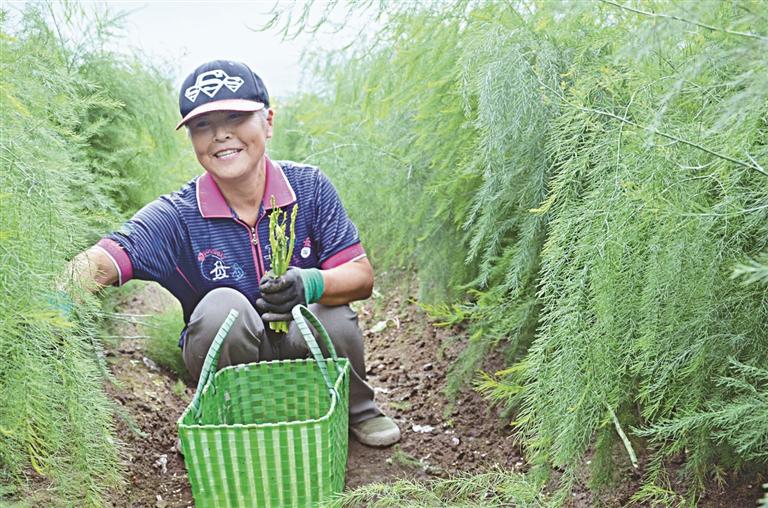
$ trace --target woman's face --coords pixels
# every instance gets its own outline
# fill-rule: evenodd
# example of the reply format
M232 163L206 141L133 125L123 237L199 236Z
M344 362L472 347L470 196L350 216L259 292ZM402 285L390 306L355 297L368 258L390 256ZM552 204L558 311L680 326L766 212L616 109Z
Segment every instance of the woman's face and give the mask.
M262 166L265 152L266 140L272 136L272 124L273 112L270 108L265 115L261 112L215 111L201 115L186 123L197 159L201 165L219 181L236 181L250 176Z

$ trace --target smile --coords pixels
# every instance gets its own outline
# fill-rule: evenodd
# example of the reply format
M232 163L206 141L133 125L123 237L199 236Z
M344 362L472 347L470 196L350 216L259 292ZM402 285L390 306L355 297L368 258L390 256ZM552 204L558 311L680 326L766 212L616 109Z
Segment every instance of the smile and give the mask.
M219 159L228 159L236 157L242 150L240 149L226 149L215 153L214 156Z

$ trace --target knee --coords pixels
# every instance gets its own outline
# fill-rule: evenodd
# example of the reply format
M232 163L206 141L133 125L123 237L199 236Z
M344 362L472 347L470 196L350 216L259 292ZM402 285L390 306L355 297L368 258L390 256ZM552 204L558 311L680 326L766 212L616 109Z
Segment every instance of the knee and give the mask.
M232 308L242 314L252 310L252 305L245 295L235 289L227 287L221 287L213 290L206 294L197 305L192 314L192 320L203 315L210 317L215 316L226 316Z
M362 343L362 332L359 327L356 313L347 305L335 307L327 307L317 315L323 324L332 340L336 349L342 351L347 352L359 348Z

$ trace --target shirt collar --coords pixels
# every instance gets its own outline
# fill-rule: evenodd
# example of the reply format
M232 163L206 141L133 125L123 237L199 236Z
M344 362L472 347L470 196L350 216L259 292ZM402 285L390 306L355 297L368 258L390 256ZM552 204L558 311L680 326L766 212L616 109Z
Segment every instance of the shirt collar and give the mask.
M233 214L229 206L214 179L207 172L198 178L196 188L199 213L205 218L232 218ZM262 203L264 210L271 210L271 196L275 195L276 207L283 207L296 202L296 195L281 167L265 156L265 188Z

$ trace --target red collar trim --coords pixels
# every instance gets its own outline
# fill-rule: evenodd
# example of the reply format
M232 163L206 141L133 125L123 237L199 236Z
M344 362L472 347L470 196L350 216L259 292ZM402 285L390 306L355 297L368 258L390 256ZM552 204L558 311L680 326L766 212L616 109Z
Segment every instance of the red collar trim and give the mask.
M277 207L280 208L295 203L297 200L295 193L282 169L278 164L274 163L268 158L266 158L266 178L264 195L262 200L263 208L267 210L271 209L271 196L274 195Z
M196 188L198 207L200 214L205 218L232 218L232 213L225 199L213 178L206 172L198 178Z
M229 206L214 179L207 172L198 178L196 189L198 208L201 215L205 218L232 218L233 214ZM283 207L296 202L296 195L280 166L266 158L265 171L265 187L262 205L265 210L271 209L270 197L274 195L278 207Z

